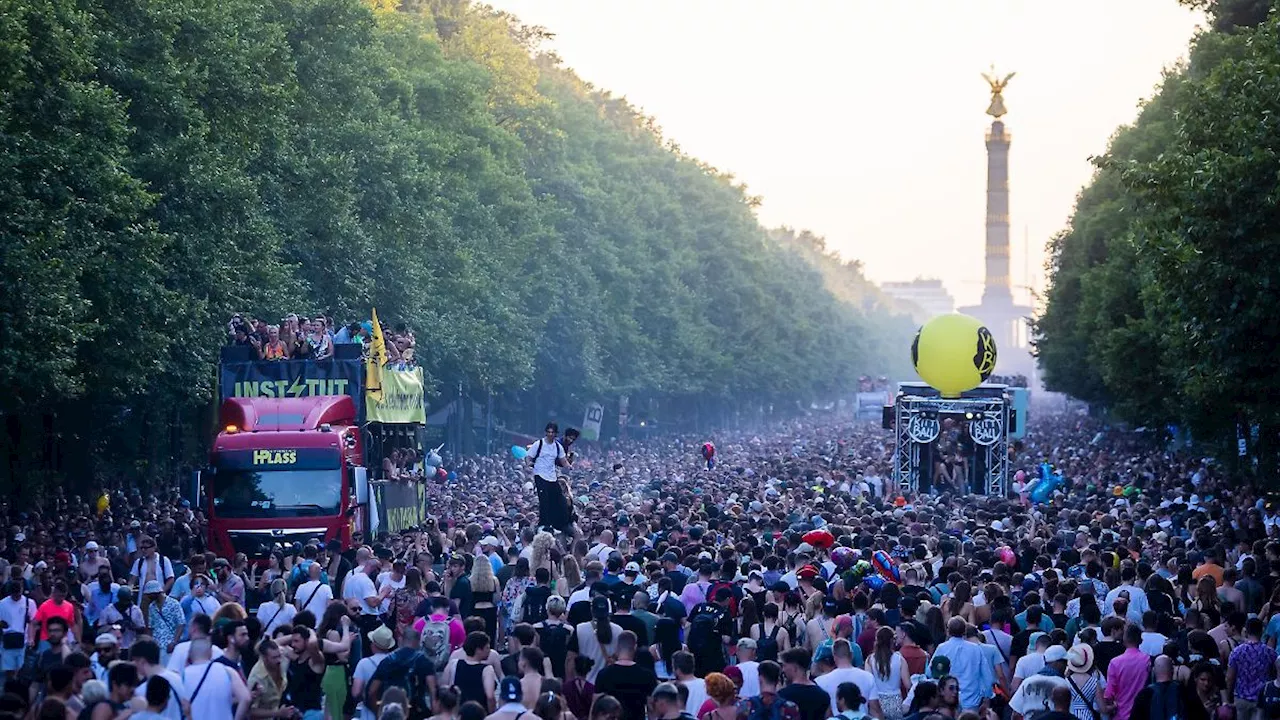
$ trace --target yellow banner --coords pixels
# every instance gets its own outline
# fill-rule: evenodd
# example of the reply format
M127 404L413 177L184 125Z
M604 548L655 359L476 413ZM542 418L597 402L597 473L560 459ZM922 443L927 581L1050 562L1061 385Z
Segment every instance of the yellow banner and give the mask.
M419 367L408 370L396 370L389 367L381 367L381 389L380 398L376 396L372 390L367 394L366 408L368 421L375 422L403 424L408 423L425 424L425 406L423 369Z
M366 394L370 401L380 401L383 397L383 390L382 379L383 367L387 362L387 351L375 307L371 315L371 341L366 362Z

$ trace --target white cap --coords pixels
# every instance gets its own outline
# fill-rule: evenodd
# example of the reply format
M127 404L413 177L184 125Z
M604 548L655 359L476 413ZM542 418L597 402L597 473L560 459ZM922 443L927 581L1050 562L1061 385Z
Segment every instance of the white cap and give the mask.
M85 544L84 549L87 551L96 551L100 549L100 547L96 541L90 540Z
M14 541L18 543L24 542L27 538L23 532L19 532L14 535Z
M481 545L488 545L496 547L501 544L495 536L490 535L481 539L480 542Z
M1063 661L1067 659L1067 650L1060 645L1053 645L1044 652L1044 662L1049 663L1059 661Z
M628 563L627 563L623 571L627 573L632 573L639 574L641 571L639 564L633 561Z
M706 551L702 551L704 552L699 553L698 558L702 560L712 560L713 558L710 552Z

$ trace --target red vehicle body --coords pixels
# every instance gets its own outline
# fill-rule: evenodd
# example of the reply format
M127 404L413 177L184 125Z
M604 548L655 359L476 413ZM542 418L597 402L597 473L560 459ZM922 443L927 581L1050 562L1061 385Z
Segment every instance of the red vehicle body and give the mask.
M323 541L336 539L348 547L353 531L365 531L369 525L369 491L361 430L356 404L350 396L319 396L291 397L230 397L223 401L220 411L220 429L210 450L210 470L200 478L208 516L210 549L224 557L240 551L252 557L262 557L273 549L318 538Z

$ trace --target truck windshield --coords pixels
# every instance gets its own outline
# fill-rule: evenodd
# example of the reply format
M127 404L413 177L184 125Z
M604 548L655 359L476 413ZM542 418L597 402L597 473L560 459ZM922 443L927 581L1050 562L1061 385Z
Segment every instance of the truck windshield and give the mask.
M341 471L336 469L280 470L221 469L213 476L213 511L216 516L228 518L289 517L335 515L339 513L342 486Z

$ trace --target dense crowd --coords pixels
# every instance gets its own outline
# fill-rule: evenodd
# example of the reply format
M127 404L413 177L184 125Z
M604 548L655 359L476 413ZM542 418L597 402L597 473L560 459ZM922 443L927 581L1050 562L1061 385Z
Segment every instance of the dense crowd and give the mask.
M374 329L373 321L350 322L335 328L334 318L321 314L311 318L292 313L285 316L276 324L271 324L260 318L247 314L235 313L227 323L227 344L234 346L250 347L258 359L267 361L294 360L323 360L334 356L336 345L361 345L367 347L373 341ZM379 323L387 353L387 364L400 369L414 367L415 340L413 332L401 323L393 326Z
M529 447L530 458L479 457L456 460L448 481L426 484L431 517L423 526L392 535L278 548L262 562L205 553L201 513L175 496L145 497L134 491L88 501L57 496L43 510L0 507L9 530L0 534L0 575L8 579L0 609L6 682L0 717L199 720L225 718L548 720L827 720L1017 720L1259 720L1280 712L1275 645L1280 633L1280 555L1276 509L1207 459L1167 453L1139 435L1108 431L1075 414L1038 417L1012 461L1029 474L1049 462L1066 480L1045 503L1032 502L1021 483L1004 498L901 493L889 477L893 448L888 434L869 424L811 419L752 433L717 433L713 464L699 439L651 439L581 452L563 466L572 510L547 530L534 477L564 452L554 433Z

